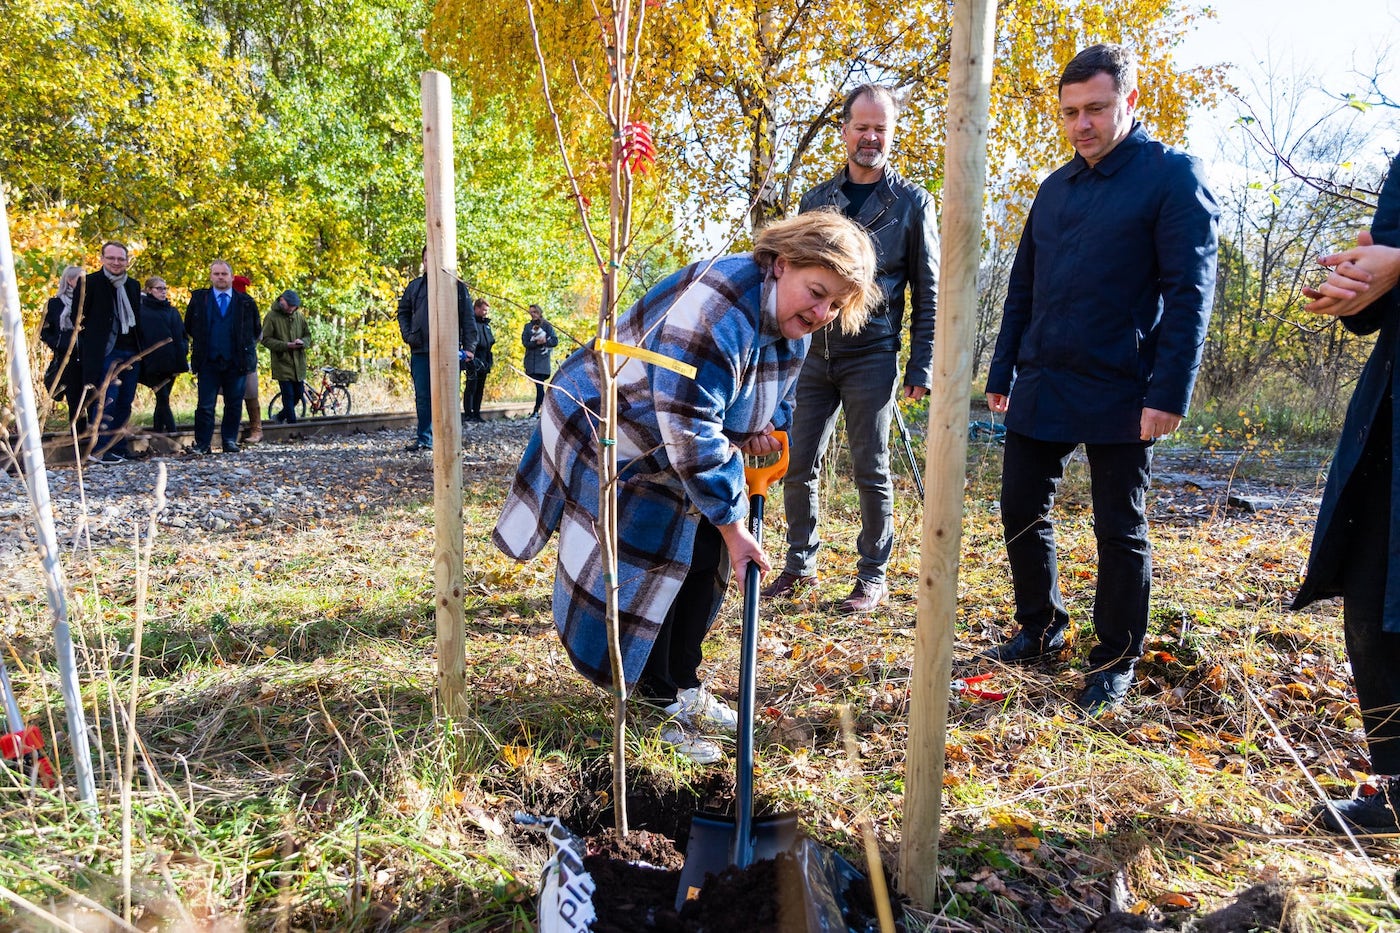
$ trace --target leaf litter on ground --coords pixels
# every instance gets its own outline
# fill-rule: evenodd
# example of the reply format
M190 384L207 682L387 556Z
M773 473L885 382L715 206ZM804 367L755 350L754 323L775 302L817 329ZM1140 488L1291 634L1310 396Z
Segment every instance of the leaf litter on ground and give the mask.
M586 833L608 825L610 700L574 675L551 625L552 551L527 566L504 560L486 538L530 425L488 425L467 465L466 608L473 715L447 730L434 717L431 464L400 452L398 437L316 441L258 449L248 488L226 497L217 457L191 463L187 497L164 517L152 564L137 727L144 755L133 781L137 818L138 914L242 918L249 928L504 929L528 923L544 847L508 819L515 810L564 815ZM1090 644L1095 555L1085 466L1072 463L1057 508L1065 595L1076 629L1058 664L994 671L1002 702L955 695L950 704L941 855L942 902L905 912L908 929L1081 930L1115 909L1156 925L1188 913L1202 918L1262 883L1283 891L1277 929L1389 929L1400 916L1391 886L1398 854L1388 839L1353 846L1309 827L1313 778L1328 794L1346 794L1368 767L1334 604L1292 614L1284 609L1305 561L1318 486L1315 472L1248 481L1276 506L1255 512L1229 505L1230 463L1160 457L1168 472L1227 482L1158 481L1152 490L1155 608L1140 677L1123 710L1084 724L1066 703L1079 688ZM897 865L918 569L918 504L900 476L890 605L866 618L835 613L854 569L857 508L844 482L826 483L822 581L802 598L766 607L760 670L759 796L771 811L799 811L810 834L859 861L858 817L871 817L887 865ZM80 887L111 903L117 829L105 807L91 831L72 824L69 804L12 783L8 811L21 829L0 840L0 878L36 905ZM112 763L126 724L112 712L128 689L132 554L115 530L67 561L99 754ZM955 676L985 671L975 655L1008 634L1012 604L995 498L1000 450L974 444L969 468ZM638 807L683 848L685 816L704 801L707 770L678 759L659 741L659 715L635 705L628 748ZM41 594L21 560L8 565L3 640L25 711L60 721ZM731 600L707 646L709 688L731 698L736 690L737 610ZM856 708L862 773L847 768L833 712L844 702ZM90 490L88 509L117 508L105 528L127 522L130 483ZM283 514L265 514L256 501L276 502L279 478L293 477L303 500ZM217 533L197 516L232 497L243 503ZM203 500L198 469L217 471ZM773 497L770 523L781 524L781 497ZM142 463L123 467L139 486Z

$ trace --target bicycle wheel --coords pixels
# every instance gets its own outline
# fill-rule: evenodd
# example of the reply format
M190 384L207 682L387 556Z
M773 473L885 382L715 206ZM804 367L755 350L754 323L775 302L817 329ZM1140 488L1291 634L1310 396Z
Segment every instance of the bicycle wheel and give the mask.
M351 410L351 400L348 388L334 385L327 388L322 397L322 414L333 417L349 415Z
M267 409L267 417L269 421L276 421L278 415L280 415L283 409L281 392L279 390L269 402ZM304 392L297 408L297 416L299 420L305 419L307 412L307 396L310 392Z

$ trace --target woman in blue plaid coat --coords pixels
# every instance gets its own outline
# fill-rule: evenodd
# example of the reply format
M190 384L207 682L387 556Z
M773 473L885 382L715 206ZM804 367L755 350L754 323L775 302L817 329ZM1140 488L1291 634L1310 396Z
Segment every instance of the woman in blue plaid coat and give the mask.
M836 212L820 211L773 223L758 235L753 252L689 265L658 284L619 318L613 340L694 368L693 377L664 364L618 355L619 573L616 583L626 685L663 704L690 706L725 725L734 715L699 687L700 643L717 613L730 570L741 578L749 560L769 571L768 559L744 526L748 508L742 456L776 452L772 431L786 429L791 417L792 391L812 333L838 320L846 333L860 329L874 297L875 256L866 232ZM531 559L557 530L559 553L553 604L559 635L579 673L602 687L611 684L605 621L606 594L596 527L598 511L599 361L592 341L567 359L552 379L539 427L525 452L492 539L498 548L515 559Z

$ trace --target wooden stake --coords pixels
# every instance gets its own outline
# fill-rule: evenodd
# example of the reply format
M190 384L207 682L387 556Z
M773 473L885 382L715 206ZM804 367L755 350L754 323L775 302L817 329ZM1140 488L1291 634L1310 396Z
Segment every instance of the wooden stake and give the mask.
M427 249L425 272L429 298L431 396L432 400L435 528L434 571L438 664L438 691L442 714L458 722L466 717L469 709L466 691L463 597L462 440L458 401L460 386L457 289L454 166L452 142L452 101L449 77L439 71L427 71L421 74Z
M916 637L905 782L906 806L900 861L900 887L917 902L928 907L936 904L938 887L937 860L954 629L957 606L957 578L966 469L967 430L976 301L976 276L981 250L987 126L996 6L988 0L959 0L955 2L949 80L949 103L938 328L935 348L933 389L930 396L926 474L928 491L923 520Z

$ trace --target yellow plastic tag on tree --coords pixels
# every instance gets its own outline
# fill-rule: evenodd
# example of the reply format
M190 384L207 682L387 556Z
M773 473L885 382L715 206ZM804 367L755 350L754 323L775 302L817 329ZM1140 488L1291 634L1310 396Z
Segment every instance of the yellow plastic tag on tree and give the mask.
M643 348L625 344L621 344L604 338L597 346L604 351L631 358L662 367L693 380L697 374L697 368L693 366Z

